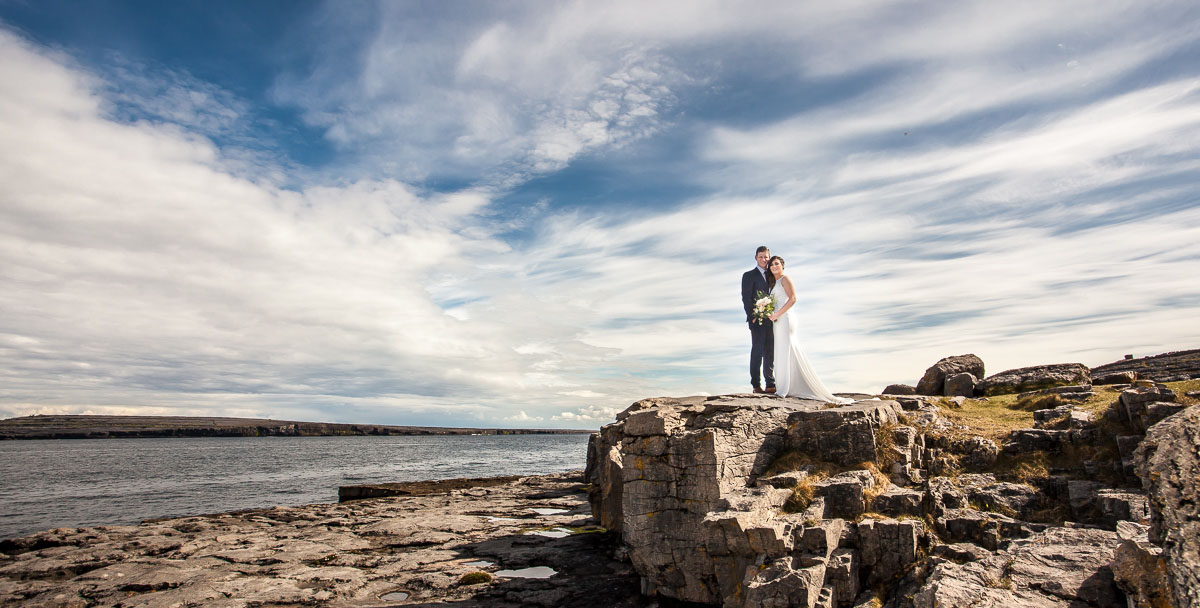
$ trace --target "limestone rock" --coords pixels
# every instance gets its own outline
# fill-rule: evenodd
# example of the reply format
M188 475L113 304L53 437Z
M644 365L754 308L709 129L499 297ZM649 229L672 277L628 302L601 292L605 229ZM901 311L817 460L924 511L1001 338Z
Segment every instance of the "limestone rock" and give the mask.
M882 392L883 395L916 395L916 388L912 386L904 384L890 384Z
M1118 540L1113 532L1088 529L1052 528L1021 541L1016 541L1007 548L992 555L966 563L944 562L936 565L919 590L914 594L913 605L917 608L969 608L1013 606L1057 607L1092 606L1103 608L1125 608L1125 601L1108 566Z
M580 488L581 474L577 473L530 477L488 487L488 492L441 491L419 496L395 497L160 520L139 525L53 530L6 542L0 558L0 606L52 606L143 607L206 606L238 608L257 606L394 606L380 597L402 589L413 604L510 607L525 606L648 608L655 603L639 594L639 578L629 565L611 558L616 536L597 532L550 539L526 531L559 526L600 532L586 515L587 496ZM490 584L458 585L460 576L472 572L522 568L545 565L558 573L549 579L502 579ZM560 508L564 514L538 515L530 507Z
M1149 527L1127 522L1120 522L1116 528L1121 541L1115 551L1110 567L1113 572L1116 583L1136 606L1149 607L1170 606L1171 591L1162 549L1149 542L1148 535Z
M924 544L925 528L923 522L916 520L885 520L865 519L857 524L858 540L860 546L863 568L870 568L870 575L867 581L868 586L891 581L896 578L918 559L920 546Z
M977 356L973 354L968 354L943 358L926 370L923 376L916 386L916 393L922 395L940 396L945 394L945 381L948 376L960 373L968 373L977 378L984 378L985 369L983 361Z
M1036 410L1033 412L1036 428L1052 428L1054 422L1069 417L1074 408L1069 405L1064 405L1054 408Z
M984 469L989 468L996 462L1001 449L990 439L982 437L969 437L951 443L949 450L962 456L961 461L964 466L970 469Z
M977 394L984 396L1017 393L1059 386L1082 384L1091 384L1089 369L1082 364L1076 363L1035 366L1009 370L984 378L977 386Z
M978 378L970 373L964 372L950 375L945 378L943 393L946 396L954 396L973 397Z
M884 424L896 424L901 408L896 401L862 401L836 408L826 409L820 407L793 411L788 419L786 442L789 447L808 453L820 455L824 460L846 466L877 460L875 431Z
M748 568L743 593L744 600L743 605L767 608L787 608L794 607L813 608L816 604L823 585L826 567L824 562L801 567L792 557L783 557L761 567L752 566Z
M1118 402L1118 406L1124 414L1126 418L1138 431L1143 432L1164 417L1162 408L1154 408L1158 411L1151 414L1151 404L1162 403L1172 403L1176 401L1176 394L1166 387L1154 386L1132 387L1122 391Z
M1170 402L1154 402L1146 406L1146 414L1144 424L1149 428L1163 420L1186 409L1187 405Z
M865 470L857 470L843 473L824 480L816 484L816 491L817 495L825 498L824 518L840 518L853 519L864 513L867 507L865 495L866 491L876 485L876 481L872 474Z
M922 506L925 498L925 492L918 490L893 486L874 498L870 506L870 511L895 517L903 515L914 516L919 516L923 514Z
M851 469L880 456L876 435L886 425L895 426L901 409L898 402L871 400L829 409L822 402L742 396L724 396L686 402L665 399L637 403L600 431L590 453L608 464L588 467L594 514L621 514L612 527L619 530L634 569L642 576L642 593L687 601L736 607L764 605L831 605L852 600L859 591L858 558L854 543L855 531L843 522L866 512L867 492L882 481L867 470L848 470L814 482L805 475L767 471L781 454L804 453L810 462ZM815 493L805 513L784 513L781 507L801 485ZM621 456L619 468L608 455L615 449ZM908 438L910 448L916 445L915 432ZM622 484L620 492L607 488ZM620 505L608 504L619 496Z
M1151 427L1134 456L1137 471L1149 499L1151 518L1149 539L1162 547L1174 606L1193 608L1200 606L1200 504L1195 498L1200 495L1200 407L1190 407Z
M1045 498L1042 492L1030 485L996 481L993 475L964 475L958 480L967 496L968 503L984 511L1001 514L1016 518L1028 518L1030 514L1044 506Z
M1131 384L1137 379L1137 373L1133 371L1115 372L1096 375L1097 371L1093 368L1092 372L1093 376L1093 384L1098 385Z
M1133 372L1140 378L1163 382L1188 379L1200 377L1200 349L1166 353L1149 357L1125 359L1091 369L1094 375L1102 376L1116 373Z

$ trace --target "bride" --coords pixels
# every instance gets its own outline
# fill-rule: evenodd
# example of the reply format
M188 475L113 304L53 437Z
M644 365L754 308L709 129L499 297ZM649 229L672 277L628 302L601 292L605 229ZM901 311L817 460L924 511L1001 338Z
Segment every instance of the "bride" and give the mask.
M854 400L834 396L822 383L800 349L798 337L798 323L789 313L796 301L795 288L790 278L783 274L785 263L781 257L773 256L768 263L767 281L776 304L776 311L770 316L774 329L774 373L778 396L789 396L841 404L850 403Z

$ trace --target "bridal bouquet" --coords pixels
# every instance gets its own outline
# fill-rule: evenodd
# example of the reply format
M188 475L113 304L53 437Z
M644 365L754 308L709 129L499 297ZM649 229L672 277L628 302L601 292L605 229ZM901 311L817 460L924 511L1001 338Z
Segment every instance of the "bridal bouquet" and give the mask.
M768 319L775 311L775 302L773 296L760 291L757 293L752 313L752 318L754 322L761 325L763 321Z

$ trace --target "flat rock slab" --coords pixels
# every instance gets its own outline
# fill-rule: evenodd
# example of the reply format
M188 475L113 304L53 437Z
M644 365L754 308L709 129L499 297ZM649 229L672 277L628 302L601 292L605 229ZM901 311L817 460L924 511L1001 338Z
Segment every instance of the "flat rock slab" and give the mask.
M274 605L377 606L452 604L456 606L552 606L649 607L656 601L639 595L639 579L629 564L612 558L619 540L594 524L579 471L473 485L461 483L417 488L425 494L160 520L133 526L58 529L0 542L0 606L251 606ZM461 576L475 572L517 571L541 566L557 572L548 578L500 577L481 584L461 584ZM570 533L556 538L535 533L556 528Z
M518 480L520 476L502 476L486 478L458 478L442 480L423 481L343 486L339 487L339 502L369 498L374 498L392 496L420 496L432 494L444 493L453 490L488 487L506 484Z

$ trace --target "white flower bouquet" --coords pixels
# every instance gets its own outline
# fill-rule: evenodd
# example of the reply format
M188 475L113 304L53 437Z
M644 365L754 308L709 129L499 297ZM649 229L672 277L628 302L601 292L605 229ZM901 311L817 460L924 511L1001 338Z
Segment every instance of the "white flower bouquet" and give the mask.
M773 296L760 291L757 294L751 316L754 322L761 325L763 321L768 319L775 311L775 302Z

